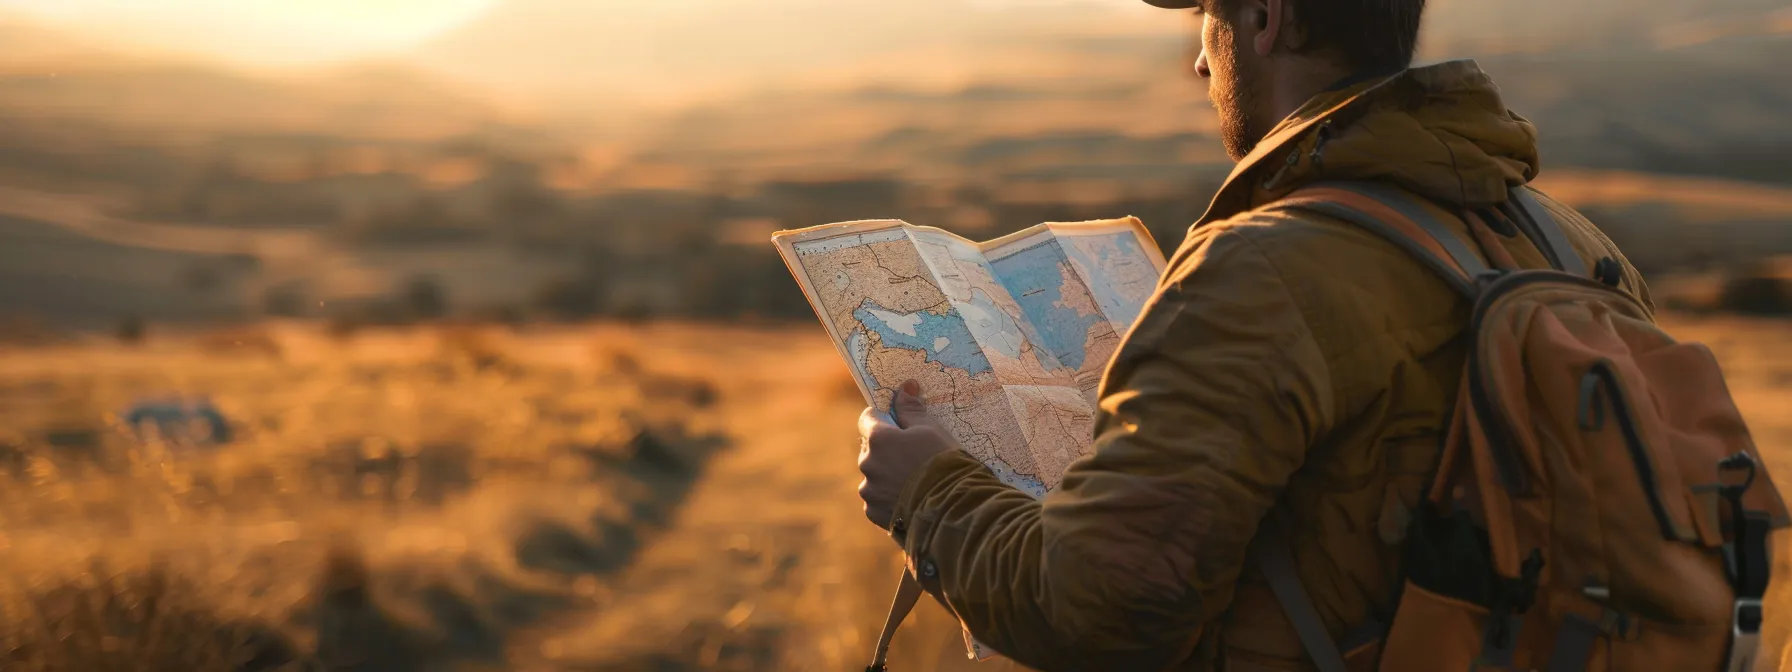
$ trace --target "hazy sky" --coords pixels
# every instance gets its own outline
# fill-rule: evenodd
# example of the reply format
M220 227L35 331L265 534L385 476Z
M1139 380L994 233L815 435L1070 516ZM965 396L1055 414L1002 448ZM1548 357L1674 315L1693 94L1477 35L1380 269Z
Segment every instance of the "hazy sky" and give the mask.
M403 51L480 19L501 4L544 4L537 0L0 0L0 10L42 20L112 44L221 57L244 65L303 65ZM865 8L880 7L897 14L915 3L894 4L884 0L561 0L557 3L584 21L596 16L614 19L615 26L687 19L692 14L750 11L763 15L834 5L861 5ZM1140 11L1145 6L1135 0L950 0L951 5L997 11L1034 5L1095 4L1121 11ZM602 39L602 21L593 26L593 39Z
M0 0L0 20L11 14L55 26L84 40L127 52L147 49L217 57L243 65L308 65L422 50L428 58L475 61L492 54L495 68L510 69L524 64L514 54L533 51L548 62L582 61L584 67L604 67L617 61L687 57L708 47L733 50L732 58L751 60L758 51L821 59L848 54L836 44L864 51L898 43L918 44L957 33L985 40L1047 12L1033 8L1070 5L1133 25L1180 25L1139 0ZM1713 18L1757 23L1764 11L1778 9L1786 17L1783 0L1434 0L1428 5L1429 37L1497 43L1635 41L1651 28ZM556 51L584 58L555 58ZM501 46L513 53L494 53Z
M478 16L496 0L0 0L0 8L49 22L111 43L223 57L235 61L260 64L288 64L356 57L410 46Z

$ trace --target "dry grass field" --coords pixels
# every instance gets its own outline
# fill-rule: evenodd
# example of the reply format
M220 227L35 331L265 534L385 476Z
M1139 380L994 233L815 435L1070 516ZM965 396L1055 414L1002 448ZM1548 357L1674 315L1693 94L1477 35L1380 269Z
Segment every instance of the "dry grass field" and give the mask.
M1204 84L1187 66L1202 20L1128 2L741 0L438 0L431 2L0 0L0 672L858 671L887 608L901 558L857 506L854 421L863 403L768 238L774 230L892 216L986 240L1038 222L1137 216L1172 247L1232 170ZM1545 164L1537 185L1595 220L1651 279L1677 330L1716 348L1770 463L1792 480L1792 295L1792 77L1792 11L1784 0L1430 0L1418 61L1475 58L1499 84L1502 101L1537 126ZM927 599L891 655L897 672L1009 671L1009 663L968 663L956 624ZM1773 642L1792 635L1792 618L1770 612ZM1745 309L1789 318L1778 321L1719 316ZM1792 578L1772 598L1792 609ZM491 324L417 326L476 317Z
M0 350L0 669L24 671L211 670L851 670L862 664L892 589L899 558L854 506L853 419L861 404L836 355L813 327L602 326L527 329L444 327L328 335L312 325L276 324L231 332L156 335L134 346L94 340ZM1792 465L1792 323L1724 318L1671 318L1677 332L1710 343L1723 359L1738 397L1773 465ZM897 639L893 670L1010 670L1008 663L966 663L955 627L935 604L928 603ZM228 442L210 444L204 424L130 427L124 414L138 399L203 394L229 422ZM1776 610L1769 623L1777 642L1792 625Z

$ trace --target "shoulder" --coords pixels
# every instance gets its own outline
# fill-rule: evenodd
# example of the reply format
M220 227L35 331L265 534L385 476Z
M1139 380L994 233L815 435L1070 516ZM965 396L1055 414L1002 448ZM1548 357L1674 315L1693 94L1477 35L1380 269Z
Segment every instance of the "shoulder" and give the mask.
M1210 296L1262 295L1258 309L1297 310L1329 358L1351 357L1403 333L1418 330L1426 331L1425 341L1446 337L1461 327L1466 309L1452 288L1400 248L1375 234L1345 221L1309 211L1277 208L1271 205L1193 228L1166 271L1162 292L1167 300L1206 300Z
M1286 282L1301 283L1329 280L1368 268L1364 265L1408 259L1406 253L1373 233L1339 219L1311 211L1282 208L1270 204L1220 220L1214 221L1192 230L1174 256L1165 277L1174 278L1200 270L1227 256L1219 251L1241 256L1247 251L1260 255ZM1412 264L1415 270L1422 270L1415 260Z
M1238 283L1262 282L1247 276L1268 273L1304 301L1353 301L1365 294L1386 295L1431 294L1432 288L1442 300L1431 307L1446 307L1454 295L1428 268L1392 242L1349 222L1316 212L1277 207L1272 204L1191 230L1166 272L1166 284L1204 273Z
M1342 229L1333 229L1302 214L1282 210L1260 209L1193 228L1174 255L1164 276L1162 291L1166 298L1216 293L1260 309L1282 306L1308 312L1324 299L1314 294L1325 266L1320 260L1321 252L1340 243L1339 234L1349 235Z

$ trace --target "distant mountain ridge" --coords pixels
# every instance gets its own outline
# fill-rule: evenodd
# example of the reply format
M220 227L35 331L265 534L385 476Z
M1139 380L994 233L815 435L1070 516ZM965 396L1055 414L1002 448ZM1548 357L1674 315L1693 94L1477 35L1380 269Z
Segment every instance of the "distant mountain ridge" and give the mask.
M194 315L311 293L320 307L437 275L457 302L498 305L555 296L559 287L605 286L603 304L619 311L648 303L711 316L731 310L808 315L783 266L760 242L744 246L728 234L873 216L898 216L985 235L1015 224L1136 214L1172 243L1230 169L1204 87L1186 71L1189 22L1170 13L1117 13L1090 6L973 10L959 0L927 0L879 14L867 0L771 0L729 13L692 13L609 28L639 33L628 44L589 44L596 12L556 14L562 0L526 0L493 11L536 8L559 25L519 41L474 25L410 58L350 63L306 73L257 71L202 61L107 53L61 31L0 19L0 175L12 216L0 222L0 276L64 288L0 301L39 312L61 291L74 319L106 319L143 301L113 285L175 298L146 317ZM1508 106L1540 127L1545 179L1564 174L1579 194L1637 172L1677 184L1688 175L1792 186L1792 129L1784 120L1792 89L1779 64L1792 61L1792 35L1775 32L1785 13L1727 0L1734 11L1664 10L1637 39L1612 43L1597 31L1542 46L1499 42L1500 31L1458 31L1465 0L1438 0L1423 60L1474 57L1499 83ZM1698 249L1760 251L1759 238L1711 231L1772 229L1777 211L1729 214L1647 187L1646 198L1605 194L1601 221L1640 240L1664 241L1650 263L1672 268ZM171 231L188 232L187 241L277 241L266 245L165 249ZM202 296L185 282L235 272L230 296ZM1602 0L1568 11L1582 21L1625 8ZM131 235L100 236L76 219L83 212ZM719 24L739 31L707 42L695 27ZM659 79L641 96L625 86L631 78ZM1786 187L1731 190L1770 200ZM1513 31L1552 15L1511 16ZM766 54L745 47L764 40L783 42ZM1685 240L1658 235L1667 229L1699 232ZM931 26L938 16L965 16L958 24ZM89 267L106 271L71 276L60 269ZM826 31L806 52L799 37Z
M307 137L330 143L432 142L481 136L575 155L601 144L607 173L637 163L682 173L889 170L952 180L1006 163L963 160L981 148L1006 143L1021 155L1139 175L1158 165L1210 166L1225 159L1198 136L1213 133L1215 123L1201 85L1183 70L1188 23L1169 12L1118 12L1091 5L980 10L961 0L926 0L885 11L871 3L786 0L664 16L616 14L626 22L603 30L640 33L632 43L607 45L580 38L613 11L570 0L513 0L494 6L490 15L425 47L414 58L347 64L309 74L260 74L191 61L130 58L100 51L67 32L0 15L0 117L14 122L0 133L0 146L32 146L31 157L77 127L83 143L175 143L198 148L230 138ZM1540 124L1546 164L1698 174L1771 182L1792 181L1792 169L1778 158L1792 152L1792 130L1782 119L1792 104L1792 85L1776 64L1792 61L1792 35L1774 34L1792 11L1765 0L1703 0L1690 3L1516 0L1497 7L1466 0L1433 0L1424 58L1474 57L1499 80L1511 107ZM733 87L673 102L645 103L608 87L637 76L665 80L666 91L740 79ZM1162 139L1173 159L1108 150L1086 155L1053 137L1109 137L1114 148ZM566 95L521 114L512 94L555 76ZM1680 35L1689 45L1664 47L1636 39L1613 47L1609 24ZM1495 44L1500 35L1535 28L1557 47L1536 52ZM516 73L514 86L493 84L449 66L457 59L481 60L488 73ZM746 47L780 39L788 44L758 55ZM827 31L805 51L797 37ZM634 59L603 63L603 54Z
M942 73L964 73L957 79L1024 74L1031 69L1015 54L1045 51L1106 58L1121 53L1183 48L1192 34L1193 22L1168 11L1117 11L1124 0L1096 3L1034 3L995 10L978 8L971 0L925 0L895 4L853 0L772 0L767 2L696 5L685 11L641 14L575 0L509 0L495 5L485 16L416 49L415 61L496 89L575 101L583 91L626 90L642 96L717 89L736 91L783 83L824 81L838 71L897 82L939 82ZM1792 17L1784 0L1515 0L1493 3L1476 0L1431 0L1420 49L1428 56L1599 51L1641 51L1740 34L1792 34ZM1055 58L1048 65L1068 74L1080 72L1075 59Z
M403 64L367 63L344 66L319 74L275 76L236 70L201 61L128 58L67 43L69 48L51 48L44 42L45 47L8 48L0 57L0 118L34 122L63 120L97 124L125 131L165 131L208 135L305 133L368 138L439 137L501 120L501 110L467 87ZM13 24L0 23L0 42L8 32L37 34Z

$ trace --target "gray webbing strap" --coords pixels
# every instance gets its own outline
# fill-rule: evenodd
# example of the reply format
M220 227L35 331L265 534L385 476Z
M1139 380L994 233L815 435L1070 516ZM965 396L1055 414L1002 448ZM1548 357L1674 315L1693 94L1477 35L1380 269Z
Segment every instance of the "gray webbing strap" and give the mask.
M1423 207L1411 196L1396 188L1373 182L1351 182L1347 183L1326 183L1322 185L1355 192L1373 199L1394 210L1417 224L1441 244L1470 278L1475 278L1488 270L1488 266L1463 238Z
M1563 619L1556 634L1555 643L1544 672L1584 672L1591 657L1594 645L1602 633L1597 623L1574 614L1568 614Z
M1560 271L1561 262L1555 252L1546 241L1543 233L1526 213L1522 212L1512 199L1493 207L1493 210L1512 224L1520 231L1526 240L1531 242L1541 253L1550 267Z
M1260 568L1311 659L1320 672L1347 672L1345 660L1296 573L1293 555L1284 527L1273 512L1260 526L1257 559Z
M1510 189L1511 200L1529 221L1532 229L1540 235L1532 239L1556 269L1580 277L1588 277L1589 273L1584 262L1568 241L1559 223L1535 198L1525 186Z
M1473 300L1478 293L1474 285L1430 251L1403 233L1367 213L1338 203L1321 201L1284 206L1314 211L1343 220L1365 229L1394 244L1437 273L1459 293Z
M895 633L916 605L923 591L920 585L910 572L904 569L885 623L877 641L872 663L866 668L866 672L884 672L887 668L887 655Z

